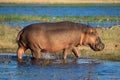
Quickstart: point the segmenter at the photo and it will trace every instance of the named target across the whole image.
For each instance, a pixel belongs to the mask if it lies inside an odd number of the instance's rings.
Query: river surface
[[[114,4],[109,7],[105,7],[109,5],[108,4],[104,5],[96,4],[91,5],[87,7],[50,7],[52,6],[46,5],[43,6],[50,6],[49,7],[43,7],[42,5],[38,4],[40,5],[32,5],[32,4],[28,6],[26,5],[25,7],[25,4],[22,8],[22,5],[20,6],[21,5],[17,6],[13,6],[15,7],[8,5],[1,5],[0,10],[0,14],[11,14],[26,15],[32,15],[34,16],[39,15],[54,16],[120,16],[120,8],[118,5],[117,7],[113,6]],[[87,4],[85,5],[87,6]]]
[[[24,56],[24,59],[26,63],[21,64],[17,62],[16,54],[8,53],[10,54],[2,53],[0,55],[0,80],[120,80],[120,62],[107,61],[95,59],[79,59],[75,61],[72,61],[75,59],[71,58],[68,58],[66,63],[64,64],[61,59],[54,59],[52,58],[48,60],[47,59],[45,60],[33,61],[29,58],[32,56]]]

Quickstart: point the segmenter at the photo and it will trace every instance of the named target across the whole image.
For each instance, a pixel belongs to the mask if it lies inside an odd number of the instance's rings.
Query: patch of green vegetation
[[[94,51],[89,48],[90,47],[80,46],[79,49],[80,54],[81,52],[81,57],[84,58],[98,58],[100,59],[120,61],[120,35],[119,37],[120,33],[120,27],[118,26],[114,27],[108,28],[96,28],[96,31],[97,29],[99,35],[102,40],[102,41],[105,45],[105,49],[102,51]],[[23,27],[12,27],[5,25],[0,24],[0,52],[16,52],[17,48],[16,38],[18,33],[22,28]],[[29,51],[25,53],[30,53],[30,51]]]
[[[8,3],[10,4],[5,3],[1,3],[3,4],[0,4],[0,7],[29,7],[34,8],[32,7],[38,8],[42,7],[47,8],[57,8],[55,7],[62,8],[62,7],[66,8],[64,7],[75,8],[73,7],[78,8],[76,7],[85,8],[92,8],[90,7],[97,8],[101,8],[99,7],[104,8],[111,8],[109,7],[119,8],[120,6],[119,2],[117,5],[117,3],[115,4],[96,4],[92,3],[88,4],[90,3],[78,4],[18,4],[10,3],[12,4]]]
[[[66,21],[81,22],[97,22],[112,21],[120,21],[120,16],[57,16],[55,17],[43,15],[44,16],[35,16],[21,15],[0,15],[0,22],[11,21],[19,21],[17,22],[22,21],[22,22],[25,21],[32,21],[47,22],[51,22],[62,21]]]

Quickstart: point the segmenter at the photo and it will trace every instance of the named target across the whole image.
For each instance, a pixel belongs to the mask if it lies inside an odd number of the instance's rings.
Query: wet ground
[[[48,59],[42,59],[37,61],[31,60],[30,56],[24,56],[24,59],[26,63],[21,64],[17,62],[16,54],[7,54],[3,53],[5,54],[0,54],[0,80],[120,80],[120,62],[106,61],[95,59],[81,59],[75,60],[72,58],[68,58],[66,62],[67,63],[62,63],[64,62],[60,59],[56,59],[52,58],[50,60],[50,56],[47,57],[49,57],[49,61]]]

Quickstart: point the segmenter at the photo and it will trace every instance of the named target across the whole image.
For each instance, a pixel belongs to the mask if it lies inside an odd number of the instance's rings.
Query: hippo
[[[63,59],[66,59],[67,57],[68,52],[71,50],[78,59],[80,56],[80,54],[78,52],[78,46],[85,45],[85,46],[88,45],[91,49],[95,51],[99,51],[103,50],[105,45],[102,42],[97,32],[94,28],[89,25],[78,23],[68,21],[64,21],[62,22],[56,22],[52,23],[48,22],[32,24],[25,27],[19,32],[17,38],[17,42],[18,46],[17,53],[18,60],[22,60],[23,55],[26,50],[29,49],[30,49],[31,53],[33,58],[38,59],[40,59],[41,52],[47,52],[52,53],[63,50],[63,56],[62,54]]]

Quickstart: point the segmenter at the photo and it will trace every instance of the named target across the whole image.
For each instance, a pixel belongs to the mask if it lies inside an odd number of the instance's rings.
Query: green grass
[[[102,59],[120,61],[120,27],[114,27],[110,28],[97,28],[97,30],[101,39],[102,39],[102,41],[105,45],[105,49],[102,51],[97,51],[99,52],[93,51],[88,47],[82,46],[79,47],[79,52],[82,54],[81,57],[86,58],[98,58]],[[16,52],[17,48],[16,38],[18,33],[22,28],[23,27],[12,27],[5,25],[0,24],[0,52]],[[30,53],[29,51],[26,53]]]
[[[8,3],[10,4],[6,3],[2,3],[2,5],[0,2],[0,7],[33,7],[38,8],[42,7],[47,8],[53,8],[60,7],[58,8],[65,7],[70,7],[68,8],[72,7],[71,8],[77,7],[84,8],[91,8],[89,7],[97,8],[101,8],[99,7],[104,8],[111,8],[109,7],[119,8],[120,7],[120,3],[112,4],[100,4],[92,3],[88,4],[90,3],[78,4],[80,3],[76,4],[20,4]]]
[[[35,16],[21,15],[0,15],[0,22],[11,21],[19,21],[17,22],[22,21],[22,22],[25,21],[32,21],[47,22],[51,22],[62,21],[66,21],[64,20],[68,21],[69,19],[69,21],[78,22],[97,22],[112,21],[116,21],[116,22],[120,21],[120,16],[62,16],[64,17],[57,16],[55,17],[43,15],[44,16]]]

